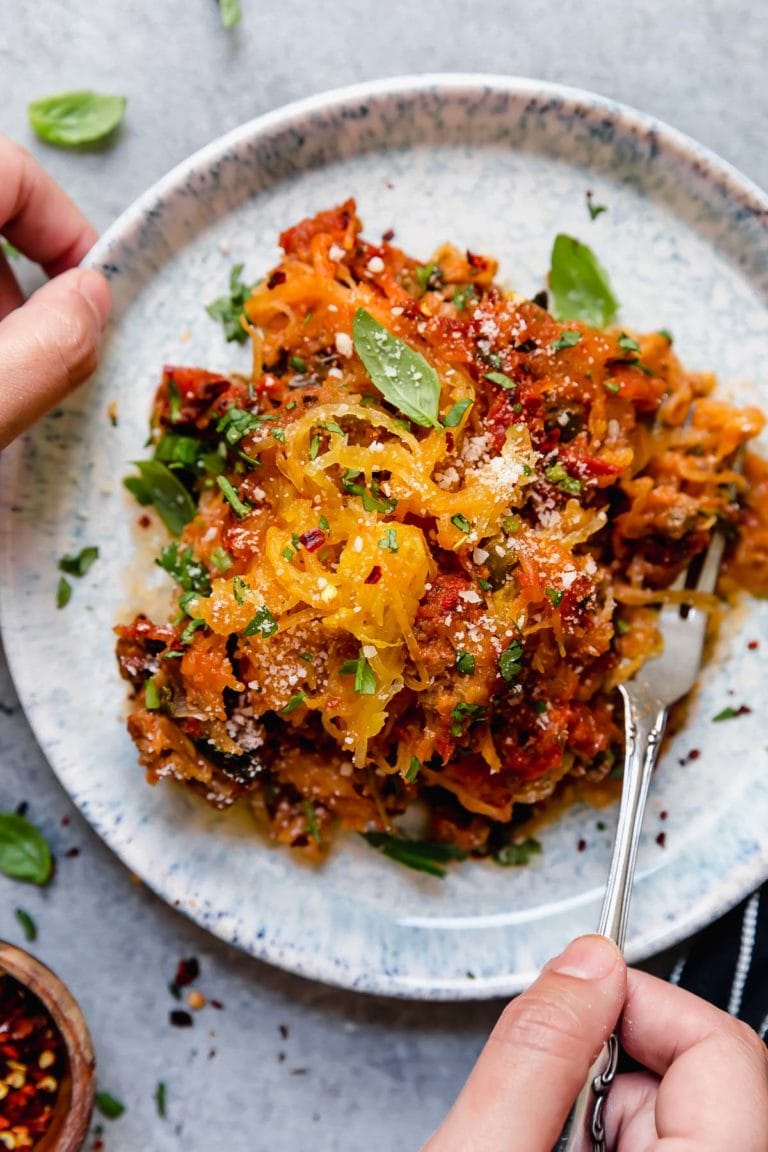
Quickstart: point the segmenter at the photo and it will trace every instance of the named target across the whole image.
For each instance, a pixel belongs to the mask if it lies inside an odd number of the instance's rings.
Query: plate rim
[[[557,83],[494,73],[452,72],[396,76],[334,88],[287,104],[250,119],[202,146],[175,166],[140,195],[110,225],[81,263],[115,276],[109,257],[117,244],[130,243],[144,224],[147,211],[178,191],[190,174],[223,158],[228,151],[313,114],[337,109],[354,102],[431,92],[436,96],[495,91],[512,97],[547,98],[566,106],[583,105],[592,110],[602,110],[621,127],[654,133],[681,161],[700,166],[700,174],[709,185],[716,181],[729,198],[760,218],[768,218],[768,193],[715,152],[655,116],[588,90]],[[293,954],[285,946],[272,948],[268,939],[241,948],[206,909],[174,905],[174,878],[159,882],[141,872],[143,881],[173,912],[179,912],[230,946],[298,976],[348,990],[389,997],[435,1001],[480,1000],[517,994],[533,980],[535,971],[496,974],[470,980],[453,977],[412,979],[389,972],[352,971],[315,954],[308,963],[302,953]],[[684,919],[659,923],[652,935],[648,932],[631,943],[628,953],[630,962],[650,956],[686,939],[731,908],[768,875],[768,860],[761,870],[757,856],[729,874],[728,890],[719,889],[717,901],[697,901]],[[20,687],[24,680],[21,664],[10,645],[5,655],[28,724],[58,783],[76,804],[45,749],[46,743],[40,723],[28,713]],[[100,821],[88,812],[86,820],[124,867],[134,869],[100,826]],[[0,631],[7,636],[10,610],[5,596],[0,597]],[[6,453],[2,472],[9,481],[15,473],[14,463],[17,447]],[[7,564],[0,570],[0,587],[8,589]],[[7,507],[2,521],[9,522],[11,510]]]

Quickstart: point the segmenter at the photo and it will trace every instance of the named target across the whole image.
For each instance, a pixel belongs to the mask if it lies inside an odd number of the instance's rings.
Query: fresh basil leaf
[[[242,12],[239,0],[219,0],[221,19],[223,26],[227,28],[232,28],[242,19]]]
[[[119,1118],[125,1111],[125,1106],[118,1100],[106,1092],[96,1092],[94,1099],[95,1105],[99,1112],[107,1118],[113,1120]]]
[[[444,426],[448,428],[458,427],[464,414],[472,405],[472,400],[466,398],[457,402],[448,412],[445,416],[443,422]]]
[[[50,878],[52,867],[52,859],[49,847],[39,830],[25,818],[10,812],[0,812],[0,871],[11,878],[44,886]]]
[[[97,546],[86,546],[75,556],[71,556],[67,555],[62,557],[59,562],[59,570],[69,575],[77,577],[83,577],[88,571],[99,556],[99,550]]]
[[[423,427],[439,427],[438,416],[440,393],[440,380],[435,370],[422,355],[391,333],[364,309],[358,308],[354,316],[353,333],[355,350],[360,357],[372,382],[385,399],[411,420]]]
[[[369,832],[360,834],[368,844],[390,858],[410,868],[439,877],[445,877],[445,869],[442,865],[451,861],[466,859],[466,852],[454,845],[433,844],[423,841],[414,840],[381,832]]]
[[[126,477],[123,483],[142,505],[153,504],[169,531],[174,535],[180,535],[184,527],[196,514],[196,507],[188,491],[181,482],[165,464],[157,460],[135,461],[135,465],[139,471],[139,477]]]
[[[473,675],[475,671],[475,658],[473,654],[463,651],[456,652],[455,666],[459,674],[469,676]]]
[[[618,302],[612,290],[608,276],[589,247],[572,237],[558,233],[553,245],[549,278],[549,286],[554,299],[553,313],[560,321],[582,320],[594,327],[604,327],[611,323],[618,309]]]
[[[540,855],[542,851],[541,844],[533,838],[529,838],[520,843],[511,843],[502,847],[493,857],[496,863],[506,867],[511,866],[517,867],[527,865],[535,855]]]
[[[30,125],[40,138],[50,144],[66,148],[92,143],[102,140],[115,130],[122,120],[127,102],[124,97],[100,94],[92,91],[72,91],[43,98],[33,102],[27,107]]]

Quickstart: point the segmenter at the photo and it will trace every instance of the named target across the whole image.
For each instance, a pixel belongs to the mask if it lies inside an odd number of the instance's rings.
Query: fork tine
[[[714,531],[702,569],[696,584],[697,590],[710,593],[715,590],[725,544],[724,536],[720,531]]]

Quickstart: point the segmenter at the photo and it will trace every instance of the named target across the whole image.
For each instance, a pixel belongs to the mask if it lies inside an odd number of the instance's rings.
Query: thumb
[[[77,268],[66,272],[42,286],[24,305],[10,313],[0,324],[0,449],[62,399],[96,368],[101,335],[111,307],[110,289],[105,279],[96,270]]]
[[[550,1152],[593,1061],[619,1017],[626,993],[626,968],[619,950],[603,936],[586,936],[573,941],[561,955],[549,963],[532,987],[506,1007],[462,1092],[440,1129],[427,1144],[423,1152],[468,1152],[479,1148],[491,1152]]]

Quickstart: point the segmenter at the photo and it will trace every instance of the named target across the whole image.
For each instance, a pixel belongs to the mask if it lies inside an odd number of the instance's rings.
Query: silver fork
[[[639,839],[651,777],[657,761],[670,706],[692,690],[699,672],[708,614],[699,608],[676,604],[665,607],[660,614],[660,628],[664,645],[662,653],[647,662],[630,682],[618,686],[624,701],[625,754],[623,784],[614,846],[598,930],[623,950]],[[616,1071],[619,1049],[617,1036],[613,1032],[593,1064],[556,1147],[556,1152],[605,1152],[604,1113],[608,1091]],[[723,535],[715,532],[695,584],[697,592],[714,592],[724,547]],[[673,587],[686,587],[686,572]]]

